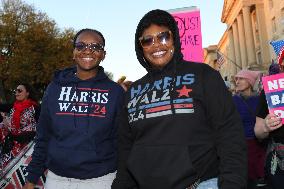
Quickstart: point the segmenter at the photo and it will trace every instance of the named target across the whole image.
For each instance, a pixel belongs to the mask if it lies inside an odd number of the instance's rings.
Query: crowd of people
[[[147,74],[134,82],[128,81],[123,77],[116,82],[109,79],[100,65],[106,55],[106,42],[102,33],[94,29],[82,29],[75,35],[73,43],[73,54],[74,66],[56,72],[45,92],[40,105],[34,97],[34,91],[28,84],[20,83],[15,90],[15,102],[11,104],[0,104],[0,108],[2,125],[0,129],[1,155],[2,166],[4,166],[31,141],[35,141],[32,159],[28,166],[25,189],[34,189],[40,177],[47,171],[45,189],[151,189],[155,188],[172,189],[252,189],[259,188],[284,189],[284,131],[279,116],[269,113],[264,91],[258,92],[253,89],[261,72],[246,70],[241,70],[234,77],[235,91],[233,95],[227,88],[219,72],[207,65],[183,60],[178,28],[174,18],[166,11],[157,9],[150,11],[143,16],[138,24],[135,35],[135,50],[138,61],[146,69]],[[269,69],[269,74],[276,74],[282,72],[282,67],[274,62]]]
[[[245,134],[247,146],[248,162],[248,188],[253,188],[260,185],[265,184],[264,164],[265,158],[266,148],[266,144],[258,140],[255,135],[254,130],[255,123],[256,117],[256,108],[259,102],[259,97],[258,93],[254,89],[255,85],[260,73],[256,71],[245,70],[241,70],[234,76],[236,93],[233,95],[233,99],[240,115],[241,116]]]
[[[233,98],[237,109],[242,119],[247,144],[248,156],[248,173],[247,188],[251,188],[280,189],[284,188],[284,181],[283,183],[284,175],[284,137],[283,126],[280,115],[277,115],[270,112],[268,106],[269,101],[267,99],[263,87],[256,82],[262,83],[260,79],[261,73],[257,71],[245,70],[240,70],[234,77],[234,86]],[[276,74],[281,74],[283,71],[283,62],[276,62],[272,61],[268,71],[268,76]]]

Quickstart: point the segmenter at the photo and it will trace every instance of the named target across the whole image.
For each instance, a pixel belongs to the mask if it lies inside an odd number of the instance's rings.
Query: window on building
[[[269,0],[269,8],[272,9],[273,7],[273,0]]]
[[[277,27],[275,17],[273,17],[271,21],[272,27],[272,33],[275,33],[277,29]]]

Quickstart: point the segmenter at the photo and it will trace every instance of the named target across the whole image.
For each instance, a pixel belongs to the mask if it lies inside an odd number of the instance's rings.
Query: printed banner
[[[269,110],[269,112],[274,114],[277,115],[282,118],[282,122],[284,125],[284,73],[279,74],[262,77],[262,81],[264,90],[266,97],[267,102]]]
[[[194,7],[187,7],[189,8],[184,8],[174,9],[167,11],[172,14],[176,21],[177,22],[180,34],[180,39],[182,51],[185,60],[199,62],[203,62],[203,57],[202,40],[201,29],[200,12],[198,8]]]
[[[24,148],[18,155],[18,156],[13,159],[2,171],[0,175],[1,176],[0,183],[0,188],[3,189],[22,189],[25,183],[25,178],[27,175],[26,169],[28,165],[28,164],[31,160],[31,157],[33,150],[34,145],[32,141],[31,143]],[[35,187],[35,189],[44,189],[45,175],[40,178],[38,183]]]

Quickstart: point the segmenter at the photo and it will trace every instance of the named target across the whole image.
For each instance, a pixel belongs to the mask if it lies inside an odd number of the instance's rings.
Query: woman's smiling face
[[[77,65],[78,72],[87,72],[95,69],[99,66],[100,62],[104,59],[105,55],[105,51],[102,49],[92,50],[92,47],[94,44],[99,46],[104,47],[103,40],[99,35],[94,32],[91,32],[87,31],[82,33],[78,36],[73,53],[73,57]],[[80,49],[82,48],[76,48],[76,44],[87,45],[86,48]],[[80,47],[80,45],[77,46]]]
[[[18,85],[16,89],[15,90],[15,97],[17,101],[23,101],[27,99],[28,99],[29,95],[29,93],[26,89],[24,85]]]
[[[160,69],[167,65],[171,60],[173,58],[174,50],[174,45],[172,33],[170,31],[166,26],[160,26],[153,24],[147,28],[143,31],[142,35],[140,38],[140,43],[143,49],[144,57],[151,65],[154,68]],[[148,39],[153,39],[151,45],[143,46],[143,40],[147,40],[145,39],[150,40]]]

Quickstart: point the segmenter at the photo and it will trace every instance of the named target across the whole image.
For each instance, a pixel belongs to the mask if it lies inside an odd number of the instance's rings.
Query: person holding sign
[[[246,188],[247,174],[247,162],[245,138],[241,120],[233,102],[232,97],[219,73],[206,64],[185,61],[181,52],[180,38],[176,22],[170,13],[162,10],[151,10],[141,19],[136,29],[135,40],[136,54],[140,63],[148,72],[145,76],[134,82],[126,93],[125,103],[119,119],[118,140],[118,171],[112,186],[113,189],[132,189],[136,188],[143,189],[183,189],[187,188],[206,189],[210,188],[215,189],[239,189]]]
[[[267,103],[268,101],[272,109],[273,105],[279,106],[273,102],[277,101],[272,102],[271,98],[267,100],[264,90],[261,90],[259,102],[256,112],[256,123],[254,129],[255,134],[257,138],[261,140],[268,139],[269,143],[267,151],[266,163],[265,164],[267,177],[269,182],[272,186],[273,189],[284,189],[284,129],[282,121],[279,115],[273,113],[269,113],[269,107]],[[284,78],[283,72],[280,76],[278,72],[282,72],[281,66],[272,63],[269,69],[270,77],[275,77],[280,78],[274,81],[279,81],[279,79]],[[270,94],[268,89],[267,93],[267,97],[270,97],[275,98],[275,96],[273,97],[273,94],[278,94],[273,92]],[[267,85],[267,82],[263,83],[264,87]],[[272,90],[274,88],[266,87]]]
[[[233,97],[235,103],[239,113],[240,113],[243,123],[246,139],[248,151],[248,189],[261,185],[261,186],[265,185],[264,178],[264,172],[265,150],[266,150],[265,145],[258,141],[255,136],[254,132],[254,128],[256,117],[255,113],[257,105],[259,101],[259,95],[253,90],[256,80],[258,79],[260,72],[256,71],[246,70],[241,70],[234,76],[236,87],[236,93]]]

